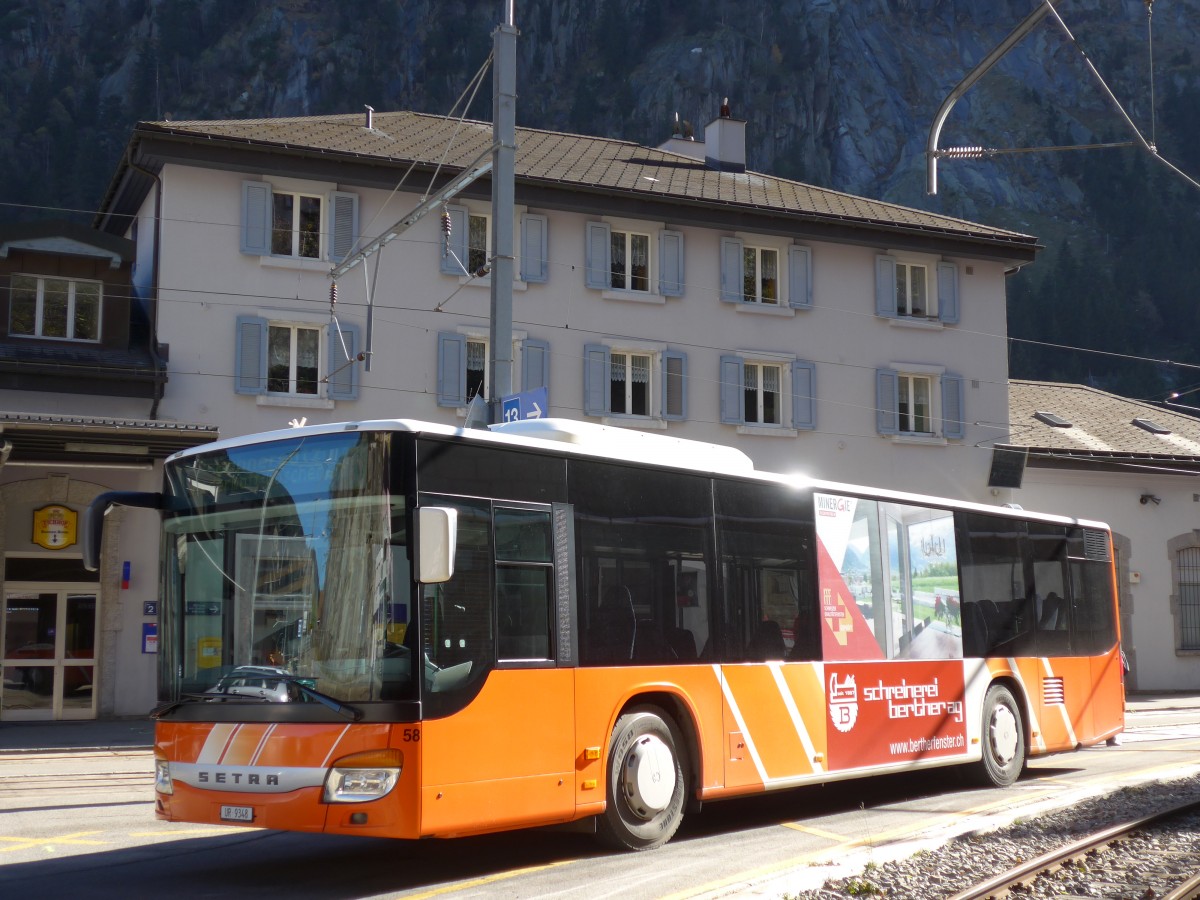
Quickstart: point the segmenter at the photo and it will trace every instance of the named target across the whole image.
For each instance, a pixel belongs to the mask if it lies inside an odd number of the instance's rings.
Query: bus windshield
[[[403,490],[393,497],[388,475],[389,435],[369,431],[310,436],[189,456],[168,467],[159,699],[236,700],[246,702],[312,702],[322,696],[340,701],[408,700],[417,698],[406,634],[410,619],[410,584]]]

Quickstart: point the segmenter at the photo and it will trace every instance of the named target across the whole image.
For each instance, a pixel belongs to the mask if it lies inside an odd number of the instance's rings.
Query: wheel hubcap
[[[674,792],[676,781],[674,759],[671,749],[660,739],[653,735],[642,735],[627,752],[623,767],[622,782],[624,794],[633,812],[648,820],[667,807]]]
[[[990,742],[994,756],[1002,765],[1006,765],[1013,760],[1016,755],[1019,742],[1016,719],[1011,710],[1005,706],[997,706],[993,712],[990,728]]]

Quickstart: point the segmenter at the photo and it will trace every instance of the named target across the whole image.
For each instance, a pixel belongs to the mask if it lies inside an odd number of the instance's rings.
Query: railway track
[[[839,900],[843,898],[880,897],[914,900],[964,900],[968,898],[1110,898],[1122,900],[1200,899],[1200,775],[1193,775],[1129,786],[1107,795],[1088,798],[1031,818],[1020,817],[1002,828],[963,833],[942,845],[880,863],[868,862],[860,874],[826,881],[820,888],[782,894],[786,900]]]
[[[1023,863],[951,896],[948,900],[984,900],[1013,896],[1028,898],[1076,896],[1134,898],[1138,900],[1189,900],[1200,897],[1200,801],[1192,801],[1089,834],[1078,840]]]

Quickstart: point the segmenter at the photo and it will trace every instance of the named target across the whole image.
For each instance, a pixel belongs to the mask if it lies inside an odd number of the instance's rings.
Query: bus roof
[[[1109,529],[1105,523],[1025,510],[1020,507],[993,505],[932,495],[919,494],[866,485],[821,480],[800,475],[769,472],[755,469],[752,459],[745,452],[728,446],[576,420],[549,418],[491,425],[485,429],[457,427],[411,419],[370,420],[295,427],[225,439],[172,454],[165,462],[170,465],[189,457],[275,441],[354,431],[393,431],[449,437],[471,441],[660,466],[711,474],[721,474],[821,491],[864,494],[888,501],[969,510],[1012,517]]]

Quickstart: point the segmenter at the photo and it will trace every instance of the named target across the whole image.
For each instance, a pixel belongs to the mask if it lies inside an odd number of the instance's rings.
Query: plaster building
[[[1123,398],[1081,385],[1013,380],[1009,386],[1013,444],[1025,448],[1027,459],[1020,489],[1013,492],[1012,500],[1028,508],[1069,511],[1071,515],[1105,521],[1112,527],[1117,552],[1122,644],[1131,667],[1126,681],[1128,688],[1140,690],[1195,690],[1200,688],[1200,481],[1200,420],[1184,412]]]
[[[745,122],[725,115],[710,123],[701,142],[672,137],[662,147],[524,128],[517,129],[515,196],[515,263],[511,384],[490,386],[489,267],[495,231],[488,178],[462,178],[492,150],[491,124],[406,112],[235,121],[147,122],[137,124],[97,215],[97,242],[120,241],[119,260],[143,334],[153,389],[138,395],[91,393],[85,407],[96,416],[137,419],[148,434],[174,429],[188,443],[308,423],[400,417],[463,425],[474,394],[545,396],[545,413],[740,447],[763,468],[996,503],[1008,497],[988,484],[993,442],[1008,438],[1005,275],[1034,259],[1039,245],[1029,236],[746,171]],[[125,509],[121,535],[107,531],[101,581],[119,594],[124,562],[131,562],[137,600],[153,600],[154,514]],[[154,702],[152,668],[123,636],[120,681],[138,684],[117,705],[95,704],[89,714],[146,710]],[[80,408],[77,394],[8,390],[2,407],[18,418]],[[397,236],[338,281],[337,304],[331,304],[331,268],[389,229]],[[392,227],[457,180],[462,188],[410,226]],[[154,621],[134,602],[122,607],[122,627],[137,631]],[[154,464],[129,487],[156,489]]]
[[[152,605],[157,595],[157,521],[117,511],[103,573],[85,571],[79,554],[79,514],[97,494],[112,490],[156,490],[161,480],[161,460],[172,452],[215,438],[216,427],[150,419],[166,385],[165,349],[151,344],[150,310],[131,293],[134,242],[85,228],[59,223],[10,226],[0,230],[0,310],[6,326],[0,340],[0,553],[3,559],[0,629],[0,721],[143,714],[154,698],[155,617]]]

